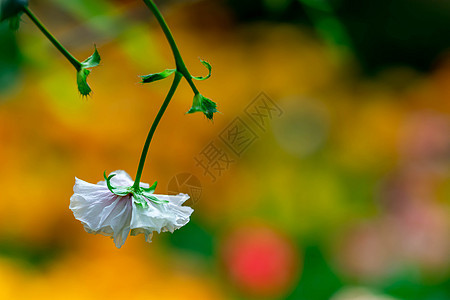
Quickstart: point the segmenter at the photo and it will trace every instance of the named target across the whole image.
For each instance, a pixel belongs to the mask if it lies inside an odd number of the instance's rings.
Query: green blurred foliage
[[[302,274],[302,278],[294,291],[285,299],[312,299],[323,300],[330,299],[338,290],[344,286],[342,280],[338,278],[335,271],[331,267],[319,246],[304,246],[305,248],[303,273]]]
[[[194,217],[185,227],[183,233],[179,232],[168,237],[170,244],[174,247],[185,251],[189,251],[198,255],[202,256],[206,258],[213,258],[215,254],[215,236],[217,233],[211,231],[211,229],[207,227]]]
[[[5,22],[0,23],[0,88],[0,93],[14,86],[18,81],[20,77],[20,69],[22,61],[19,47],[18,46],[14,32],[10,30],[8,24]]]
[[[447,35],[450,27],[450,4],[446,1],[408,0],[390,0],[370,1],[334,0],[312,1],[300,0],[278,1],[256,0],[227,0],[239,20],[243,22],[268,20],[278,22],[291,22],[295,24],[307,25],[318,31],[326,29],[326,34],[338,44],[349,37],[345,43],[351,43],[360,62],[368,74],[373,74],[389,66],[405,65],[412,66],[418,70],[425,71],[432,69],[442,53],[450,48],[450,40]],[[344,34],[336,20],[343,25]]]

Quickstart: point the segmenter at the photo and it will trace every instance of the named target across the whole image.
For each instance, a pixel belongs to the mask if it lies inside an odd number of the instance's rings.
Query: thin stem
[[[173,53],[176,65],[177,71],[183,75],[188,82],[195,94],[198,94],[199,92],[196,87],[192,80],[191,76],[181,56],[180,52],[178,48],[171,32],[164,18],[155,4],[152,0],[142,0],[155,16],[161,27],[168,41]]]
[[[28,16],[41,31],[50,41],[69,61],[76,69],[78,71],[80,70],[82,66],[80,62],[65,49],[62,45],[46,28],[40,21],[26,5],[23,9],[24,13]]]
[[[194,83],[191,76],[189,75],[187,78],[185,75],[185,78],[191,87],[195,95],[199,94],[199,92]]]
[[[174,94],[183,75],[177,71],[170,89],[151,127],[144,145],[141,156],[133,188],[135,189],[139,188],[139,185],[146,158],[152,138],[157,127],[162,117]]]
[[[199,94],[199,93],[185,64],[171,32],[164,18],[155,4],[152,0],[143,0],[147,7],[149,8],[156,18],[161,27],[172,50],[175,61],[177,71],[175,72],[175,76],[172,85],[151,127],[145,142],[140,159],[136,177],[132,188],[136,190],[138,189],[142,173],[149,148],[152,139],[156,129],[180,82],[183,76],[185,78],[191,87],[195,94]]]

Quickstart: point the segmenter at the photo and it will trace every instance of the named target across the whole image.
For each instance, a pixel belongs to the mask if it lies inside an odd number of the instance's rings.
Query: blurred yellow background
[[[327,18],[307,9],[304,23],[291,16],[297,7],[309,8],[307,1],[290,6],[290,1],[264,1],[267,14],[260,12],[261,1],[205,1],[158,1],[191,73],[202,76],[207,72],[197,59],[203,58],[213,65],[213,77],[197,85],[202,94],[218,103],[219,112],[211,123],[199,113],[185,116],[194,95],[183,80],[156,132],[143,174],[143,182],[158,182],[157,193],[177,192],[167,186],[179,174],[186,173],[197,179],[197,196],[185,203],[195,209],[190,223],[171,234],[155,235],[151,244],[145,244],[143,236],[130,237],[119,251],[108,237],[87,234],[68,208],[75,176],[92,183],[102,180],[102,173],[122,169],[134,176],[147,132],[168,90],[170,80],[141,85],[138,76],[174,67],[168,44],[154,18],[140,1],[31,1],[30,6],[48,28],[80,61],[91,54],[95,43],[103,60],[87,79],[94,93],[83,99],[76,90],[75,71],[24,15],[19,32],[10,32],[5,24],[0,25],[0,299],[409,299],[450,299],[450,228],[449,211],[450,189],[450,59],[448,48],[442,48],[426,71],[406,63],[384,66],[370,73],[357,47],[358,36],[349,35],[354,45],[339,43],[339,19]],[[225,169],[210,176],[197,161],[211,141],[234,160]],[[237,155],[223,139],[237,119],[255,138]],[[248,112],[265,102],[280,110],[264,117],[264,126],[260,127]],[[250,18],[247,10],[262,17]],[[434,38],[448,40],[448,35]]]

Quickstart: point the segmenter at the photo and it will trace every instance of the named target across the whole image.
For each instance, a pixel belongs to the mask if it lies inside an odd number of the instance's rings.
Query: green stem
[[[162,29],[171,48],[175,60],[176,68],[175,76],[172,85],[151,127],[145,142],[140,159],[135,181],[132,187],[135,191],[139,189],[140,181],[150,144],[156,129],[178,86],[183,76],[185,78],[191,87],[195,94],[199,94],[199,93],[185,64],[171,32],[160,11],[152,0],[143,0],[147,7],[149,8],[156,18]]]
[[[184,76],[187,81],[191,87],[195,95],[199,94],[199,92],[196,87],[194,83],[190,74],[188,72],[189,76]]]
[[[62,45],[46,28],[40,21],[26,5],[23,9],[24,13],[28,16],[41,31],[50,41],[69,61],[76,69],[78,71],[80,70],[82,66],[80,62],[65,49]]]
[[[152,0],[142,0],[151,11],[154,15],[159,23],[168,41],[173,53],[176,65],[177,71],[183,75],[188,82],[195,94],[200,94],[196,87],[188,70],[181,56],[180,52],[178,48],[171,32],[164,18],[155,4]]]
[[[170,89],[151,127],[145,142],[142,152],[137,172],[134,184],[133,183],[133,187],[136,191],[139,187],[139,185],[146,158],[152,138],[157,127],[162,117],[174,94],[183,75],[177,71]]]

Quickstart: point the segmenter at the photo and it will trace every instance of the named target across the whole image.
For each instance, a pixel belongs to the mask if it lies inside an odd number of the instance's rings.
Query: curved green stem
[[[195,95],[199,94],[199,92],[194,83],[190,74],[188,75],[190,76],[184,76],[187,81],[191,87]]]
[[[174,94],[183,75],[177,71],[170,89],[156,117],[147,136],[141,156],[133,188],[136,190],[139,188],[139,185],[146,158],[152,138],[157,127],[162,117]]]
[[[76,69],[78,72],[82,67],[82,66],[80,62],[64,48],[60,42],[52,35],[40,21],[26,5],[23,9],[24,12],[33,22],[50,41],[68,60]]]
[[[183,75],[191,87],[195,94],[200,94],[196,87],[188,70],[181,56],[180,52],[178,48],[171,32],[164,18],[155,4],[152,0],[143,0],[147,7],[149,8],[156,18],[162,29],[168,41],[173,53],[176,65],[177,71]]]
[[[176,68],[175,76],[172,85],[151,127],[145,142],[140,159],[138,168],[134,183],[132,187],[136,192],[139,188],[139,185],[142,173],[149,148],[152,139],[156,129],[180,82],[183,77],[185,78],[196,95],[199,93],[185,64],[171,32],[164,18],[155,4],[152,0],[142,0],[155,16],[165,35],[171,48],[175,60]]]

